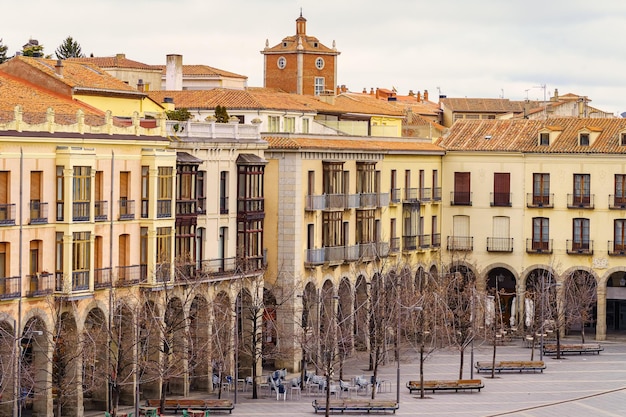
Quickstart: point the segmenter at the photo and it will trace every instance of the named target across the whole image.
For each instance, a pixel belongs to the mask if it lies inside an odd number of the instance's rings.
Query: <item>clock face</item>
[[[279,69],[284,69],[286,65],[286,58],[281,56],[282,57],[279,57],[277,61],[277,65]]]
[[[324,58],[318,57],[315,62],[315,65],[318,70],[319,70],[323,69],[325,64],[323,59]]]

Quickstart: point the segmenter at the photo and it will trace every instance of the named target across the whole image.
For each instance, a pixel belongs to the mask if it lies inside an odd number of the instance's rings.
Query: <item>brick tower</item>
[[[306,34],[306,20],[301,13],[296,22],[296,35],[286,37],[278,44],[270,48],[267,39],[265,47],[261,52],[264,56],[264,87],[271,88],[278,88],[286,92],[309,95],[316,95],[334,93],[337,76],[337,58],[340,53],[336,50],[334,40],[332,49],[327,47],[320,43],[317,38]]]

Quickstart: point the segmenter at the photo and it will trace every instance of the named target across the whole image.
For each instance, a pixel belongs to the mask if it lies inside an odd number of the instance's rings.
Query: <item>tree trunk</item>
[[[464,358],[464,348],[461,348],[460,353],[460,361],[459,378],[460,380],[463,379]]]
[[[423,370],[424,366],[424,346],[423,341],[420,346],[420,398],[423,399],[424,397],[424,374]]]

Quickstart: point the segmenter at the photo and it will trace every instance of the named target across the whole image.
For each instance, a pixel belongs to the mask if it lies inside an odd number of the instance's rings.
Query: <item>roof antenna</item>
[[[300,17],[302,17],[302,6],[300,9]]]

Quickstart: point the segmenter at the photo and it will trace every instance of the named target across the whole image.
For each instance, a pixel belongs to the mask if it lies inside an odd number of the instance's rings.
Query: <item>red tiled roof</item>
[[[482,151],[544,153],[567,153],[588,154],[609,153],[626,154],[626,146],[620,146],[620,133],[626,133],[626,119],[620,118],[552,118],[548,120],[532,120],[522,119],[500,120],[457,120],[450,129],[448,135],[438,140],[437,144],[448,150],[455,151]],[[579,132],[589,132],[598,133],[597,138],[588,146],[579,146]],[[540,146],[538,141],[540,131],[546,129],[554,132],[554,137],[549,146]]]
[[[514,113],[523,112],[523,102],[519,101],[511,101],[507,99],[477,98],[441,98],[441,102],[448,108],[455,112],[473,112]]]
[[[385,141],[373,139],[324,138],[314,137],[269,136],[262,138],[269,143],[269,149],[326,149],[349,150],[378,151],[383,153],[397,151],[411,151],[416,152],[439,153],[444,152],[442,148],[429,142],[405,140],[395,140]]]
[[[66,60],[62,61],[63,67],[62,72],[62,76],[57,75],[55,66],[57,62],[56,60],[18,56],[0,65],[0,71],[11,66],[13,66],[19,62],[28,65],[37,70],[72,88],[138,93],[136,89],[128,85],[122,81],[110,75],[100,68],[92,64],[79,62],[68,61]]]
[[[116,56],[104,57],[94,57],[72,58],[66,59],[66,62],[72,62],[89,63],[104,69],[115,68],[147,70],[158,71],[162,70],[159,66],[155,66],[128,59],[126,58],[124,54],[117,54]]]
[[[183,72],[183,76],[194,77],[220,77],[237,78],[245,79],[249,78],[246,76],[204,65],[183,65],[182,68]],[[155,68],[159,68],[164,74],[166,70],[166,65],[156,65]]]
[[[36,113],[45,113],[48,108],[52,108],[57,115],[62,114],[76,114],[77,110],[82,110],[85,114],[98,115],[104,115],[104,112],[62,95],[53,93],[31,83],[25,81],[13,76],[0,72],[0,101],[0,111],[12,112],[17,105],[21,105],[23,112]]]

